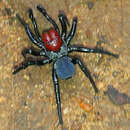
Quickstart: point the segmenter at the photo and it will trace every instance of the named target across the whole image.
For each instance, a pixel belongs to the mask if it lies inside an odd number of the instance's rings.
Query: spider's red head
[[[59,51],[59,50],[62,45],[62,41],[59,35],[56,31],[55,29],[50,29],[49,31],[45,32],[43,32],[42,37],[42,39],[44,43],[44,45],[48,51]]]

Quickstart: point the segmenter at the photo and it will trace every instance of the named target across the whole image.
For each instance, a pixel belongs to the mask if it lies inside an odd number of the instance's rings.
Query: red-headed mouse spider
[[[62,126],[63,124],[61,107],[60,92],[59,84],[58,79],[58,78],[65,79],[71,78],[75,73],[75,64],[78,64],[79,66],[86,76],[90,81],[96,93],[98,92],[98,90],[94,81],[87,67],[85,67],[81,60],[78,58],[73,58],[69,56],[69,53],[74,52],[95,53],[99,53],[109,55],[118,58],[118,55],[102,49],[96,48],[92,48],[75,46],[71,46],[70,43],[75,33],[77,24],[77,17],[74,17],[72,22],[72,26],[68,34],[67,33],[67,27],[69,24],[68,20],[66,16],[63,12],[59,12],[59,13],[58,17],[61,24],[61,30],[60,32],[59,28],[56,23],[48,14],[44,8],[40,5],[38,5],[37,8],[43,15],[53,26],[53,27],[43,32],[41,36],[40,34],[37,25],[36,21],[33,15],[32,9],[29,9],[29,18],[31,19],[34,29],[34,34],[31,30],[28,24],[17,14],[17,17],[21,23],[24,27],[27,34],[30,39],[35,45],[39,47],[39,50],[32,48],[27,48],[23,49],[22,54],[24,56],[25,60],[21,63],[18,65],[14,67],[14,71],[13,74],[15,74],[21,70],[25,69],[29,66],[33,65],[37,65],[39,66],[47,64],[53,62],[52,71],[52,75],[55,93],[59,120],[59,122]],[[26,53],[35,56],[41,56],[41,58],[38,58],[26,57]]]

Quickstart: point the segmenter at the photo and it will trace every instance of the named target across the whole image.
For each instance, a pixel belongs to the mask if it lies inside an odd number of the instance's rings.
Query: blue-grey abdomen
[[[73,63],[72,62],[71,58],[70,58],[66,56],[60,58],[55,62],[55,66],[56,72],[59,78],[60,77],[62,79],[66,79],[72,77],[74,75],[75,71],[75,67]]]

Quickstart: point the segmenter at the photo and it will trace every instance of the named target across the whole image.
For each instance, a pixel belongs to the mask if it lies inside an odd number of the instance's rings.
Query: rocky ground
[[[64,10],[71,24],[73,16],[78,16],[78,24],[76,34],[71,43],[74,44],[92,47],[98,46],[121,56],[117,59],[109,56],[97,54],[73,53],[71,55],[80,57],[84,63],[89,69],[99,89],[98,99],[94,100],[95,94],[91,84],[77,65],[76,66],[76,73],[72,78],[65,81],[60,80],[60,85],[61,95],[64,126],[65,130],[118,130],[126,130],[130,129],[130,104],[118,105],[113,103],[105,93],[103,92],[107,90],[107,85],[111,85],[120,92],[125,93],[130,97],[130,13],[130,0],[117,0],[119,1],[111,0],[63,0],[59,2],[59,0],[9,0],[0,0],[0,130],[61,130],[60,126],[58,124],[58,119],[53,86],[52,78],[51,76],[52,64],[46,65],[42,67],[32,66],[22,71],[15,75],[12,75],[13,70],[13,66],[21,62],[23,59],[21,52],[23,48],[32,46],[31,42],[28,38],[23,27],[15,16],[18,12],[30,25],[32,27],[30,20],[27,13],[28,8],[32,8],[40,30],[41,32],[51,26],[47,20],[37,11],[36,6],[38,4],[42,4],[51,16],[55,19],[60,27],[60,24],[57,17],[59,10]]]

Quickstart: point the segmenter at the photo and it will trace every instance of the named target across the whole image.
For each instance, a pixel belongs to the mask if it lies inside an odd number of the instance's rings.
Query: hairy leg
[[[14,66],[14,69],[13,74],[15,74],[22,70],[27,68],[27,67],[32,65],[36,65],[40,66],[51,62],[51,60],[49,59],[41,58],[37,58],[29,57],[27,58],[22,62],[18,65]]]
[[[34,27],[35,34],[37,38],[38,40],[39,38],[39,41],[43,42],[41,38],[37,24],[37,23],[34,17],[32,9],[31,8],[27,11],[29,12],[29,17],[31,20]]]
[[[71,46],[68,48],[68,52],[72,52],[75,51],[79,52],[92,53],[97,53],[104,54],[112,56],[116,58],[120,57],[119,56],[118,54],[114,54],[108,51],[102,50],[104,49],[97,48],[93,48],[81,47]]]
[[[77,24],[77,17],[74,17],[73,20],[71,29],[68,35],[66,40],[67,44],[68,46],[73,37],[75,33]]]
[[[62,30],[61,35],[62,39],[66,40],[64,39],[66,39],[67,31],[67,23],[69,27],[69,22],[64,12],[63,11],[59,11],[59,15],[58,15],[60,23],[61,23]]]
[[[56,98],[57,107],[59,120],[60,125],[63,125],[62,115],[61,108],[61,104],[60,95],[60,91],[58,79],[55,68],[54,69],[54,65],[53,68],[52,75],[54,87]]]
[[[54,27],[56,31],[60,34],[59,28],[58,27],[56,23],[48,14],[45,9],[45,8],[40,5],[38,5],[37,8],[43,15],[44,17],[45,15],[45,17]]]
[[[90,81],[96,93],[98,92],[98,90],[94,81],[92,77],[90,72],[87,67],[85,67],[83,63],[82,63],[80,59],[76,58],[73,58],[72,61],[74,64],[78,64],[81,69],[88,78]]]
[[[33,43],[39,47],[45,50],[45,49],[42,43],[36,39],[36,37],[31,30],[28,24],[21,18],[19,14],[16,14],[17,17],[21,23],[23,25],[28,36]]]
[[[22,54],[25,59],[27,54],[28,54],[36,56],[44,56],[45,54],[45,52],[41,50],[37,49],[33,47],[29,48],[25,48],[22,50]]]

